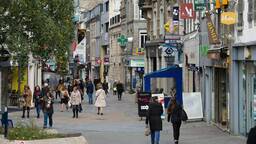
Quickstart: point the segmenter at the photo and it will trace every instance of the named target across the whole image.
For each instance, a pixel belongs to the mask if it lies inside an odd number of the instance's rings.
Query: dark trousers
[[[121,100],[122,98],[122,92],[118,92],[118,100]]]
[[[31,107],[23,106],[23,113],[22,117],[24,118],[25,116],[25,112],[27,109],[27,118],[29,118],[30,108]]]
[[[74,117],[78,118],[79,105],[73,105],[73,118],[76,118]]]
[[[60,98],[60,91],[57,90],[56,93],[55,97],[56,95],[56,99],[57,99],[59,95]]]
[[[173,123],[173,136],[175,141],[178,141],[179,140],[180,132],[181,122],[175,122],[177,123]]]

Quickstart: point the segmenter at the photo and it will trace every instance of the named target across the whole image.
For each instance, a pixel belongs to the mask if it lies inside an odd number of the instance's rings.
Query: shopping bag
[[[144,135],[145,133],[145,136],[149,136],[151,133],[150,129],[147,127],[145,129]]]

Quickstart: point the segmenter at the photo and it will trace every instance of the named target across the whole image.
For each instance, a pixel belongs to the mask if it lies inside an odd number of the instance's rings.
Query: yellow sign
[[[221,15],[221,23],[227,25],[231,25],[237,23],[237,13],[233,12],[223,12]]]
[[[168,21],[164,26],[165,30],[168,32],[170,32],[170,21]]]

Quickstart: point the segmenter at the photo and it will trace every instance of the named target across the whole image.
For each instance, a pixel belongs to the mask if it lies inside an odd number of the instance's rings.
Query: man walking
[[[94,88],[93,84],[91,80],[89,80],[86,86],[86,92],[88,96],[89,102],[89,104],[93,104],[93,96]]]
[[[119,80],[116,86],[117,87],[118,99],[120,102],[122,98],[122,94],[124,91],[124,86],[123,85]]]

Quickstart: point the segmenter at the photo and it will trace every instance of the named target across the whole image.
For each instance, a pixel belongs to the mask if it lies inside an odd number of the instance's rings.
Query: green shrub
[[[57,138],[61,138],[65,137],[64,135],[60,134],[54,134],[48,133],[41,128],[37,127],[34,121],[31,122],[27,123],[17,123],[16,127],[9,129],[9,130],[7,138],[10,140],[31,140],[42,139]]]

